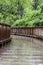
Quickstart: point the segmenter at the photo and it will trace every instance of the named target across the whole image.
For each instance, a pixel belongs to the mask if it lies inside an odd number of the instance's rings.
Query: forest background
[[[4,23],[9,24],[13,27],[27,27],[32,26],[30,27],[35,26],[43,26],[43,0],[0,0],[0,23]]]

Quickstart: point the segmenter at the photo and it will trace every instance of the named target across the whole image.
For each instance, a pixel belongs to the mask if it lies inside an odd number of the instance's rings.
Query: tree
[[[32,6],[34,10],[36,10],[39,4],[39,0],[33,0],[33,5]]]
[[[20,17],[21,19],[24,13],[24,9],[23,6],[20,1],[21,0],[17,0],[18,9],[17,7],[18,14]]]

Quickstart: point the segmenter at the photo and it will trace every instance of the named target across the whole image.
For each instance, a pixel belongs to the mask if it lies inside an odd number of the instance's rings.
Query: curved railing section
[[[40,38],[43,39],[43,27],[20,27],[22,28],[18,27],[14,27],[16,28],[12,28],[11,33],[11,34],[18,35],[27,36],[36,38]]]

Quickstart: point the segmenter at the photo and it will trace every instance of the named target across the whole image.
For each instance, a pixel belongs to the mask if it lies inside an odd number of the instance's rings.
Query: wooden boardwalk
[[[42,41],[35,39],[27,37],[16,36],[12,35],[12,37],[11,35],[12,39],[11,43],[8,43],[7,45],[2,48],[0,48],[0,65],[43,65],[43,41]]]

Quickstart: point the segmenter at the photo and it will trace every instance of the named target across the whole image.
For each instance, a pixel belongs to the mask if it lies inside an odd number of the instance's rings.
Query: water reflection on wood
[[[11,36],[12,38],[12,42],[11,43],[7,45],[2,48],[0,48],[0,65],[43,65],[43,41],[36,39],[27,37],[15,36]]]

